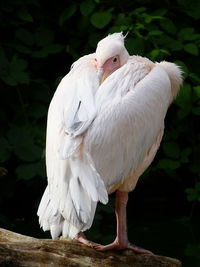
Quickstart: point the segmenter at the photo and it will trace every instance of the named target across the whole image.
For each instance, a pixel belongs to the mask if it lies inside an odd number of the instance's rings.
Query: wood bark
[[[167,257],[155,255],[136,255],[130,250],[111,252],[99,252],[82,244],[80,244],[75,241],[64,239],[55,240],[43,239],[37,239],[12,232],[4,229],[0,229],[0,266],[3,267],[45,267],[49,266],[60,267],[74,267],[78,266],[83,267],[115,267],[158,267],[181,267],[181,263],[179,260]]]

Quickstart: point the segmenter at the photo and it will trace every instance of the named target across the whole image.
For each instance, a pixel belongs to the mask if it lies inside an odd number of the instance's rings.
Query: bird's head
[[[96,62],[98,75],[101,83],[112,73],[116,70],[122,66],[127,62],[129,55],[124,45],[124,38],[125,38],[122,33],[116,33],[109,35],[98,43],[96,51]]]

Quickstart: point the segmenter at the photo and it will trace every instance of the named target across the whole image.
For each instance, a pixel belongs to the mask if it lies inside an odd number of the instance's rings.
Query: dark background
[[[184,266],[200,266],[200,232],[199,228],[200,174],[200,127],[199,123],[200,109],[200,65],[199,60],[200,34],[196,25],[200,17],[200,1],[193,0],[157,1],[150,0],[118,1],[89,0],[73,1],[6,0],[0,2],[0,126],[0,227],[36,237],[49,237],[49,233],[43,233],[39,227],[36,214],[38,205],[46,185],[46,179],[44,159],[46,119],[48,106],[56,87],[60,80],[68,71],[72,62],[81,56],[95,51],[96,43],[109,33],[119,31],[129,32],[126,41],[126,46],[130,54],[138,54],[149,58],[154,61],[165,60],[175,62],[181,66],[184,72],[185,82],[176,101],[170,108],[167,115],[165,135],[160,149],[152,165],[141,178],[134,192],[130,194],[130,201],[128,205],[128,223],[130,240],[141,246],[160,254],[176,257],[184,261]],[[113,240],[115,232],[115,219],[113,210],[114,196],[110,196],[110,203],[106,206],[99,205],[94,223],[88,235],[93,241],[106,243]]]

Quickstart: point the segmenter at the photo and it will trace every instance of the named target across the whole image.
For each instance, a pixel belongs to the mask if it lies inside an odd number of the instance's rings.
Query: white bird
[[[168,62],[154,63],[146,58],[138,56],[129,56],[124,44],[124,36],[120,33],[114,33],[101,40],[97,46],[96,52],[82,57],[73,64],[71,70],[61,81],[50,104],[48,115],[46,145],[46,161],[48,184],[38,209],[39,222],[44,231],[50,230],[53,239],[60,236],[74,238],[78,241],[102,251],[112,249],[123,249],[128,248],[138,253],[151,253],[130,243],[127,236],[126,215],[126,207],[128,199],[128,193],[134,189],[139,178],[151,163],[159,147],[164,131],[164,121],[168,107],[176,96],[182,82],[181,71],[177,65]],[[116,203],[117,235],[114,242],[105,246],[87,240],[83,232],[91,227],[98,201],[104,204],[108,203],[108,194],[116,191]]]

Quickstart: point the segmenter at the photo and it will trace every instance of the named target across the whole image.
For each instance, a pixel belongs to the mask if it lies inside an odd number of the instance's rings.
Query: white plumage
[[[129,56],[124,46],[124,36],[120,33],[115,33],[105,38],[98,44],[96,53],[85,56],[74,63],[70,72],[63,78],[54,95],[49,108],[47,127],[46,150],[46,161],[48,184],[38,210],[39,221],[44,231],[50,230],[52,238],[56,238],[61,234],[65,237],[73,238],[80,232],[90,228],[93,221],[97,202],[108,203],[108,194],[114,191],[130,192],[135,186],[139,177],[151,163],[159,147],[164,129],[164,120],[168,107],[177,94],[182,81],[180,69],[174,64],[168,62],[154,63],[147,59],[137,56]],[[103,81],[99,82],[99,70],[110,64],[115,64],[115,60],[110,61],[115,56],[119,57],[120,66],[108,73]]]

